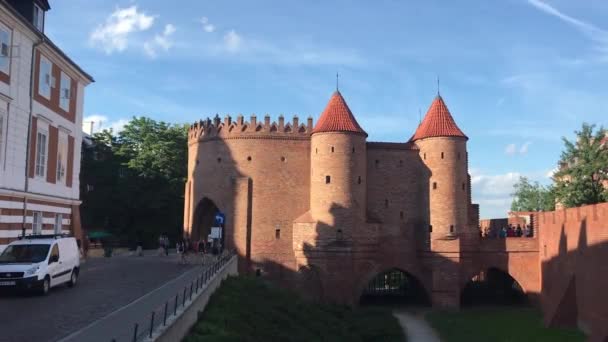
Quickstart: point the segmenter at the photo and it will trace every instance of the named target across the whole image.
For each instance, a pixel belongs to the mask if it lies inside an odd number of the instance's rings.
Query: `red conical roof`
[[[420,139],[432,137],[462,137],[468,140],[468,138],[458,127],[450,113],[442,98],[438,95],[434,100],[426,114],[423,120],[410,140],[413,141]]]
[[[350,132],[364,134],[367,136],[366,132],[361,128],[339,91],[335,91],[316,124],[313,130],[313,133],[326,132]]]

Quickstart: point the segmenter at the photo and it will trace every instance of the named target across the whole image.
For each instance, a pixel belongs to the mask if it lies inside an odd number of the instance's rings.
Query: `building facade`
[[[94,80],[44,35],[45,16],[50,7],[47,0],[0,0],[0,210],[0,249],[23,233],[29,234],[70,233],[80,237],[79,196],[79,178],[84,88]]]
[[[358,123],[341,94],[336,90],[315,126],[310,118],[302,124],[296,116],[288,123],[282,117],[272,124],[268,115],[261,122],[253,115],[247,123],[241,115],[234,121],[229,117],[197,122],[189,130],[188,178],[185,190],[184,233],[193,239],[206,238],[213,221],[214,212],[225,213],[226,247],[237,249],[242,258],[241,271],[254,271],[286,283],[319,292],[316,296],[349,303],[355,302],[363,289],[376,274],[388,269],[401,269],[419,279],[429,293],[434,305],[451,307],[458,306],[461,284],[470,279],[473,266],[472,255],[461,251],[466,248],[475,249],[479,244],[478,206],[471,203],[466,135],[459,129],[441,96],[437,96],[413,136],[405,142],[368,142],[366,133]]]

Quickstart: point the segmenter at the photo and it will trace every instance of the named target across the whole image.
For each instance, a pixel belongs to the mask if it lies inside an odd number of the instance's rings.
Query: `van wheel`
[[[47,295],[50,289],[50,280],[47,275],[44,279],[40,286],[39,290],[39,294],[45,296],[43,295]]]
[[[69,287],[73,287],[76,285],[78,277],[78,270],[76,269],[74,269],[71,274],[71,277],[69,281],[68,280],[68,285]]]

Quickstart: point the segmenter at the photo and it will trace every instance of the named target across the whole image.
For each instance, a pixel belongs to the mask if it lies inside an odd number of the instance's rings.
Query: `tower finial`
[[[336,72],[336,91],[339,91],[339,74],[340,73]]]
[[[440,82],[439,75],[437,75],[437,95],[440,96]]]

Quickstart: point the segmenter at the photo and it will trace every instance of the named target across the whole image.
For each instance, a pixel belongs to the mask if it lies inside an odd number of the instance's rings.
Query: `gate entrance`
[[[430,299],[421,282],[412,275],[404,271],[397,269],[392,269],[378,275],[371,280],[363,291],[360,301],[360,305],[395,305],[399,306],[403,305],[430,306]]]
[[[201,239],[206,241],[207,237],[211,232],[211,228],[214,224],[215,220],[215,215],[219,210],[213,201],[206,197],[205,196],[198,204],[195,210],[194,214],[191,234],[190,238],[194,241]]]
[[[461,306],[487,305],[523,305],[528,303],[527,297],[518,282],[507,273],[497,268],[491,268],[486,271],[482,271],[471,279],[465,286],[461,295]]]

